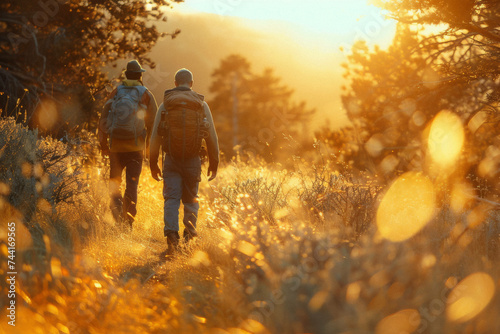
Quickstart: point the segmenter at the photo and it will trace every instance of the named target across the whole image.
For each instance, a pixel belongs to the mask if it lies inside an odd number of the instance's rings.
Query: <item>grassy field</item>
[[[162,184],[153,180],[146,165],[140,183],[137,220],[130,236],[117,231],[108,208],[107,167],[101,160],[81,162],[83,146],[38,140],[28,132],[9,123],[3,130],[2,141],[9,149],[2,151],[1,164],[4,178],[0,184],[2,221],[0,269],[4,277],[8,271],[7,222],[16,222],[16,327],[7,325],[8,283],[2,279],[2,318],[0,330],[6,333],[379,333],[499,333],[500,329],[499,215],[495,205],[478,197],[478,190],[462,189],[469,196],[455,196],[457,184],[467,186],[463,181],[441,182],[439,178],[421,173],[406,173],[386,184],[365,175],[338,171],[334,156],[324,153],[291,160],[286,166],[236,160],[223,165],[216,180],[210,183],[203,177],[200,194],[199,237],[168,262],[160,256],[164,249]],[[23,156],[21,163],[13,156]],[[35,146],[36,156],[29,155]],[[27,212],[33,213],[26,221]]]

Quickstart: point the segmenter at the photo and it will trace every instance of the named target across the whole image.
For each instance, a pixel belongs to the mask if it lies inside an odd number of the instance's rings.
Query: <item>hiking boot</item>
[[[121,228],[123,225],[123,219],[122,214],[118,212],[118,210],[112,208],[111,213],[112,211],[112,214],[115,224],[114,226],[118,229],[122,229]]]
[[[135,219],[133,218],[135,217],[128,216],[123,220],[122,224],[122,228],[124,233],[128,233],[128,234],[132,233],[133,225]]]
[[[187,244],[194,238],[198,236],[197,232],[193,229],[184,228],[183,236],[185,244]]]
[[[180,237],[178,232],[169,232],[166,234],[168,247],[166,254],[167,255],[174,255],[179,249],[179,243]]]

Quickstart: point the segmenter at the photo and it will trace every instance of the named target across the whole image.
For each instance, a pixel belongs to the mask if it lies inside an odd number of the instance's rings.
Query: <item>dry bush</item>
[[[262,325],[271,333],[331,333],[342,332],[373,333],[383,319],[402,310],[410,310],[412,333],[466,333],[471,331],[484,333],[495,332],[500,329],[495,313],[500,306],[500,300],[496,295],[489,306],[479,317],[464,324],[446,321],[446,309],[451,302],[449,298],[451,292],[458,282],[474,272],[485,270],[494,278],[500,275],[498,268],[493,270],[488,260],[477,261],[478,253],[472,253],[469,247],[461,245],[444,249],[442,253],[434,253],[429,230],[407,243],[389,243],[373,233],[364,234],[356,243],[345,243],[338,232],[329,231],[318,233],[309,225],[296,223],[279,228],[263,221],[256,221],[250,218],[234,226],[233,232],[214,230],[191,251],[186,252],[172,263],[169,274],[169,286],[176,297],[189,307],[189,313],[203,319],[207,327],[197,327],[197,332],[209,332],[210,328],[235,328],[251,319]]]
[[[2,214],[1,243],[5,242],[7,222],[15,221],[18,232],[16,241],[20,246],[17,250],[19,265],[26,264],[28,277],[30,270],[43,272],[51,270],[50,263],[52,257],[56,257],[65,264],[70,264],[77,244],[81,241],[84,230],[81,226],[84,222],[83,218],[91,213],[95,216],[87,222],[87,228],[100,222],[95,209],[88,205],[89,192],[97,190],[94,184],[91,188],[87,182],[80,153],[76,148],[75,143],[65,143],[49,138],[39,138],[37,132],[29,130],[18,124],[12,119],[0,120],[0,186],[2,190],[0,200],[0,209]],[[74,214],[79,209],[80,214]]]
[[[309,218],[313,224],[328,228],[335,227],[342,231],[346,239],[357,239],[370,228],[375,216],[378,195],[383,188],[367,175],[362,174],[355,176],[346,172],[342,174],[328,167],[328,162],[323,161],[311,166],[300,166],[306,170],[298,169],[300,184],[297,191],[304,210],[309,211]]]
[[[291,175],[286,170],[282,171],[266,169],[261,166],[245,166],[241,164],[238,166],[234,165],[228,168],[232,169],[236,173],[231,177],[225,177],[226,182],[220,187],[219,193],[220,195],[219,204],[226,205],[237,212],[242,212],[249,209],[257,211],[260,219],[276,224],[276,220],[274,214],[281,209],[285,207],[290,199],[292,191],[287,185]],[[242,198],[242,194],[245,199],[243,204]]]
[[[375,216],[380,188],[368,178],[337,172],[326,164],[298,161],[294,169],[272,168],[256,162],[222,167],[216,182],[201,183],[199,237],[169,262],[159,256],[167,246],[163,235],[162,184],[152,180],[146,168],[141,177],[137,220],[132,235],[110,234],[111,224],[107,220],[107,194],[103,177],[108,170],[96,160],[82,175],[85,191],[68,198],[63,191],[82,190],[68,180],[68,189],[60,192],[61,196],[72,202],[58,201],[55,216],[51,210],[34,215],[47,236],[43,242],[51,251],[48,274],[25,265],[19,275],[19,329],[32,332],[95,333],[246,333],[388,333],[392,331],[419,333],[500,333],[497,317],[500,308],[498,259],[490,255],[498,251],[498,214],[492,207],[471,207],[468,212],[454,213],[445,206],[437,208],[439,212],[427,226],[414,237],[403,242],[389,242],[381,237],[375,227]],[[459,283],[474,273],[483,273],[494,282],[494,291],[482,291],[483,297],[491,292],[491,302],[476,316],[464,322],[450,320],[447,314],[456,292],[467,303],[481,298]],[[87,233],[85,243],[59,241],[87,231],[85,224],[92,233]],[[68,260],[52,252],[54,248],[74,255]],[[68,177],[55,166],[53,173],[62,180]],[[470,225],[471,217],[483,217],[481,224]],[[58,162],[67,166],[69,156]],[[3,253],[1,271],[6,271]]]

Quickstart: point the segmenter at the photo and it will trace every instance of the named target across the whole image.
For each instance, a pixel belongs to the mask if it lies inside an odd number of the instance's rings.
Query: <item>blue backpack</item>
[[[143,86],[124,86],[122,85],[117,88],[117,92],[113,99],[112,103],[106,123],[106,130],[110,139],[110,147],[112,144],[112,139],[130,139],[134,138],[137,144],[138,136],[144,136],[146,132],[145,125],[146,106],[140,103],[143,95],[146,92],[147,88]]]

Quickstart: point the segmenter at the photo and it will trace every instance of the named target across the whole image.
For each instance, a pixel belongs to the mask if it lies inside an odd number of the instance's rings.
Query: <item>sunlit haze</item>
[[[173,6],[168,12],[167,32],[178,28],[182,31],[178,38],[172,41],[167,40],[156,47],[152,57],[172,74],[179,67],[192,67],[195,71],[197,88],[207,94],[211,73],[217,66],[221,59],[231,54],[243,54],[257,71],[262,71],[266,67],[272,68],[285,84],[295,91],[294,98],[306,102],[308,106],[317,110],[315,118],[311,123],[312,128],[324,123],[325,116],[336,126],[346,125],[347,119],[340,101],[340,87],[343,83],[341,63],[346,61],[345,57],[356,40],[363,39],[371,46],[376,44],[384,48],[389,45],[394,35],[395,25],[393,21],[386,20],[380,9],[369,5],[364,0],[344,1],[325,1],[321,0],[312,2],[279,0],[273,1],[212,1],[190,0]],[[168,85],[173,80],[166,78]]]
[[[252,333],[492,334],[500,331],[500,0],[70,0],[1,0],[0,5],[0,307],[0,333],[176,333],[227,334]]]
[[[382,22],[381,10],[367,4],[367,0],[354,0],[350,1],[338,0],[317,0],[313,1],[289,0],[275,0],[237,1],[216,1],[190,0],[177,7],[180,11],[187,12],[203,12],[216,14],[224,16],[232,16],[258,20],[277,20],[289,22],[295,24],[299,28],[303,28],[315,33],[329,33],[350,35],[357,27],[357,22],[370,18],[375,19],[379,22]]]

